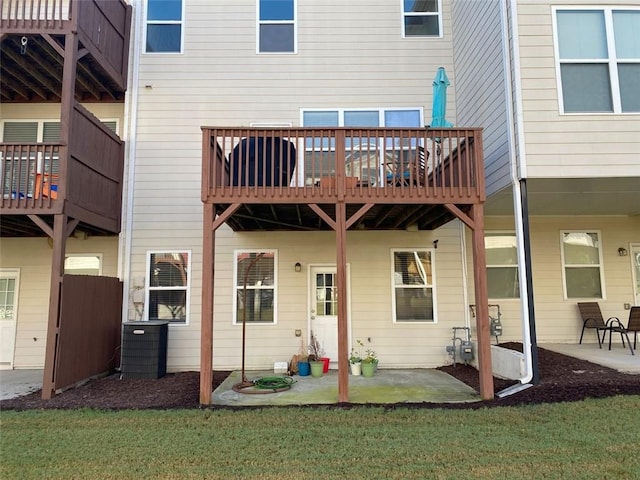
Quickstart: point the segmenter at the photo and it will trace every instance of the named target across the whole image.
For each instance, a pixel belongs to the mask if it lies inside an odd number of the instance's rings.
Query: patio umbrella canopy
[[[431,119],[430,127],[435,128],[446,128],[453,127],[453,124],[446,120],[446,91],[450,83],[445,71],[444,67],[439,67],[436,74],[433,85],[432,121]]]

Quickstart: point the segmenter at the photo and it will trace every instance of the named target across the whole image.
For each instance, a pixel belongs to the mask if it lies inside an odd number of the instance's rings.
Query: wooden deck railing
[[[0,0],[0,10],[3,30],[8,29],[24,28],[29,29],[62,29],[65,21],[72,19],[72,5],[75,0]]]
[[[290,128],[280,129],[203,127],[202,201],[212,203],[227,203],[231,202],[252,203],[268,201],[275,203],[302,203],[307,202],[328,203],[343,199],[354,202],[369,201],[380,203],[476,203],[484,200],[484,184],[481,130],[476,128],[466,129],[390,128]]]
[[[0,143],[0,212],[4,214],[47,213],[60,213],[65,200],[76,206],[105,218],[110,224],[119,225],[122,190],[122,179],[124,164],[124,142],[114,133],[81,105],[76,102],[72,113],[70,142],[68,146],[61,142],[53,143]]]

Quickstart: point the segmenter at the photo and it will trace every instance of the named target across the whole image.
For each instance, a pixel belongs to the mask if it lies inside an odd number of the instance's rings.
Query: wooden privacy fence
[[[123,294],[122,282],[116,278],[98,276],[64,275],[62,282],[60,312],[58,321],[59,329],[56,345],[56,354],[54,376],[54,390],[63,389],[93,376],[112,371],[119,366],[121,335],[121,310]]]

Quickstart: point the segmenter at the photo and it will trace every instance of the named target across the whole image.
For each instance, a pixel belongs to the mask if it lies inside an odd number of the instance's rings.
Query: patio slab
[[[640,344],[638,344],[638,349],[633,356],[628,347],[623,347],[619,338],[614,335],[611,350],[608,350],[608,339],[606,344],[599,348],[597,343],[569,344],[563,344],[547,343],[539,344],[540,347],[558,353],[588,361],[626,373],[636,374],[640,374]]]
[[[370,403],[381,404],[430,402],[435,403],[454,403],[479,401],[480,397],[477,392],[466,384],[443,372],[432,369],[379,369],[372,378],[349,375],[349,403],[364,404]],[[223,406],[269,406],[327,404],[338,403],[338,371],[331,370],[320,378],[293,376],[295,382],[291,389],[283,392],[263,394],[236,393],[231,387],[241,381],[241,371],[234,371],[213,393],[212,404]],[[275,377],[272,371],[252,371],[245,373],[250,382],[261,377]]]
[[[42,388],[43,380],[43,369],[25,369],[23,370],[0,370],[0,400],[14,398],[34,392]]]

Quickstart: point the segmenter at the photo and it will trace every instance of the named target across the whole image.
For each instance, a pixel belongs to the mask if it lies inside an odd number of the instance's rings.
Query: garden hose
[[[238,393],[253,394],[263,394],[276,393],[289,390],[295,381],[292,377],[278,376],[274,376],[272,377],[264,377],[251,381],[244,378],[243,381],[233,385],[232,389]]]
[[[290,388],[295,381],[292,377],[286,376],[275,376],[271,377],[265,377],[259,378],[253,381],[254,386],[259,389],[278,390],[285,388]]]

